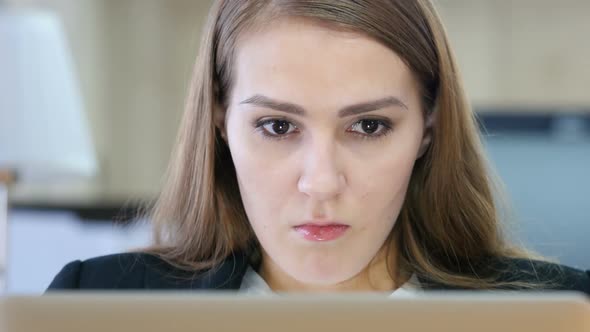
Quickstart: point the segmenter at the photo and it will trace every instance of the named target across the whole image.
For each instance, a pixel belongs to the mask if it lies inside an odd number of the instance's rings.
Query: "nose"
[[[316,144],[310,149],[304,150],[303,168],[298,183],[298,190],[307,195],[315,200],[322,201],[328,200],[337,196],[343,191],[346,181],[344,174],[340,169],[336,154],[336,149],[333,144],[327,143]]]

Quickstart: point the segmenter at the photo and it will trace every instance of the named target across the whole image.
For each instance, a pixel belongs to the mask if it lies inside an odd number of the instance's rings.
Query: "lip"
[[[350,227],[349,225],[339,223],[335,222],[329,222],[324,221],[320,222],[309,222],[292,227],[295,231],[297,233],[305,239],[310,241],[319,242],[323,242],[335,240],[343,236],[347,232]]]

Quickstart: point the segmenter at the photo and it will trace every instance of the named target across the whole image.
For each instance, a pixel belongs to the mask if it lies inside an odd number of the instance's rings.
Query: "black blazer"
[[[141,253],[124,253],[93,258],[85,261],[75,261],[68,264],[59,272],[49,286],[48,290],[81,289],[91,290],[104,289],[140,290],[145,289],[169,290],[176,289],[185,289],[208,290],[214,289],[227,290],[237,290],[240,286],[248,265],[248,261],[245,255],[235,254],[229,257],[217,268],[197,274],[191,273],[178,269],[153,255]],[[521,259],[497,259],[489,266],[500,271],[505,271],[501,275],[500,281],[551,282],[542,289],[550,290],[565,290],[583,292],[590,297],[590,270],[586,272],[569,267],[551,263]],[[422,288],[434,290],[455,290],[462,289],[456,287],[433,282],[426,278],[418,277]]]

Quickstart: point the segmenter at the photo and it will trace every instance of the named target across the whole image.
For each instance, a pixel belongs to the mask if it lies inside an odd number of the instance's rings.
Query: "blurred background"
[[[202,28],[211,0],[0,0],[0,179],[9,190],[0,190],[0,201],[8,195],[8,205],[0,204],[0,282],[6,294],[41,294],[59,269],[71,260],[118,252],[150,243],[150,233],[145,221],[130,220],[142,202],[150,201],[157,195],[177,130]],[[461,68],[469,97],[484,129],[484,141],[492,162],[504,182],[513,207],[513,237],[536,251],[569,265],[590,269],[590,93],[590,0],[440,0],[435,1],[445,24]]]

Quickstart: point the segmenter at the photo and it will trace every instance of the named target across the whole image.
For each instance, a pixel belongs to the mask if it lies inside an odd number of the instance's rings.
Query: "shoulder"
[[[143,288],[146,265],[153,263],[157,263],[158,258],[150,255],[137,253],[123,253],[97,257],[83,261],[77,260],[66,264],[54,278],[48,289],[74,289],[79,288],[83,289],[134,288]]]
[[[484,288],[488,290],[547,291],[569,291],[582,292],[590,297],[590,271],[586,271],[568,266],[545,261],[522,258],[493,257],[485,259],[475,264],[476,268],[470,277],[484,277],[493,279],[492,285]],[[483,288],[471,288],[433,281],[430,277],[419,276],[420,282],[425,289],[436,290],[477,290]]]
[[[75,289],[184,289],[238,288],[245,271],[244,259],[235,255],[230,256],[218,266],[213,269],[204,271],[187,271],[174,266],[154,255],[139,252],[137,253],[123,253],[97,257],[82,261],[78,260],[66,264],[54,278],[48,287],[48,291],[56,290]]]
[[[502,258],[495,261],[491,267],[499,273],[499,281],[509,283],[529,283],[533,285],[538,285],[537,289],[551,290],[578,291],[590,295],[590,271],[586,271],[572,267],[551,262],[535,260],[515,258]]]

